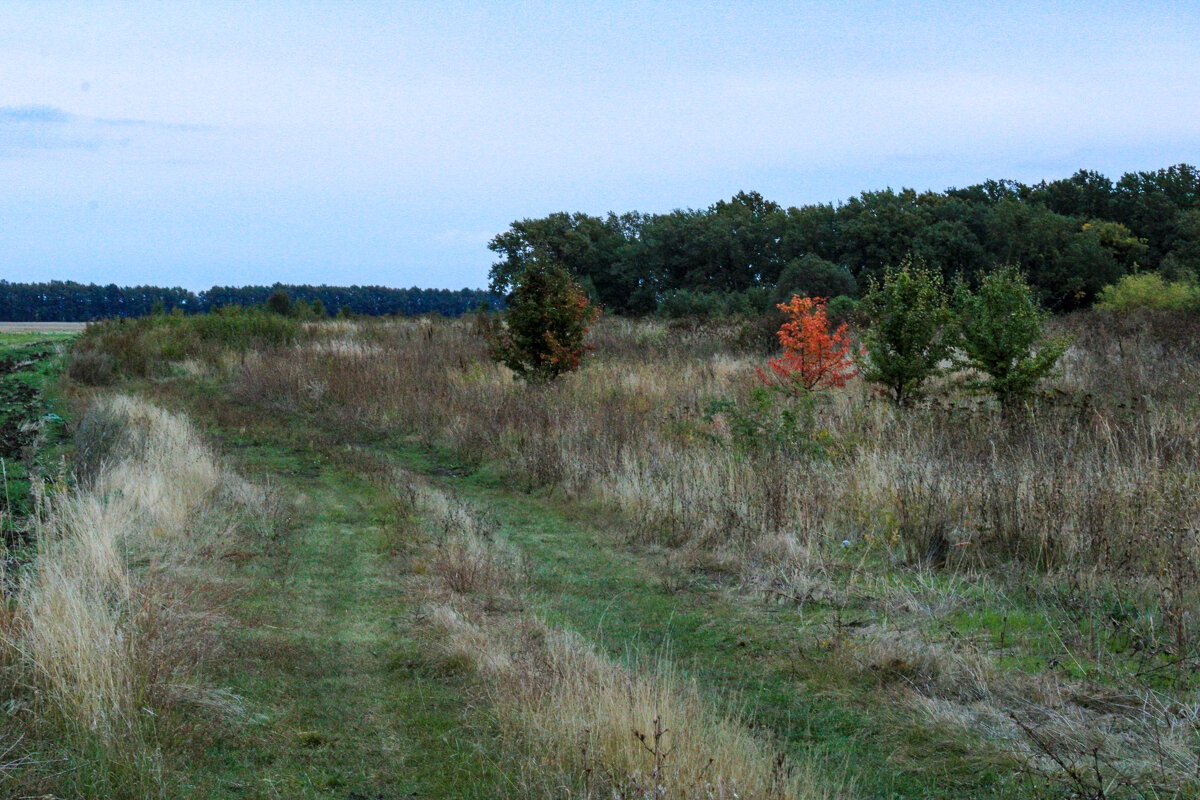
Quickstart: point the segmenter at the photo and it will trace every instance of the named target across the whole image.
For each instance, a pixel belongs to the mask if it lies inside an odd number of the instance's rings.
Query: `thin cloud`
[[[74,117],[61,109],[45,105],[30,105],[26,106],[14,106],[0,107],[0,125],[9,124],[58,124],[70,122]]]
[[[109,147],[124,147],[135,141],[132,132],[159,133],[197,132],[211,130],[211,126],[173,123],[138,119],[92,117],[72,113],[60,108],[48,105],[27,105],[23,106],[0,106],[0,156],[42,151],[77,150],[93,151]]]
[[[91,120],[97,124],[113,127],[132,127],[162,131],[202,132],[215,130],[213,126],[198,124],[166,123],[166,122],[119,118],[115,119],[95,118]]]

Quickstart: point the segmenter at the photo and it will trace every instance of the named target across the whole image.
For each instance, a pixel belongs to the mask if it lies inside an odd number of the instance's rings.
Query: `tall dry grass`
[[[796,800],[836,796],[836,790],[809,767],[794,765],[749,731],[739,718],[716,711],[695,685],[676,672],[666,660],[629,666],[612,661],[572,632],[551,628],[537,619],[474,621],[448,603],[431,608],[430,618],[447,659],[470,666],[480,678],[500,728],[508,759],[517,766],[508,772],[509,795],[533,798],[579,797],[587,799],[686,800],[748,798],[759,800]]]
[[[97,400],[80,422],[81,436],[87,436],[80,487],[47,501],[36,524],[37,554],[16,585],[4,645],[15,672],[20,701],[28,704],[36,727],[53,732],[66,749],[57,755],[71,763],[66,771],[76,790],[86,794],[154,795],[161,787],[161,767],[156,751],[157,719],[165,709],[206,700],[195,671],[211,641],[204,612],[190,606],[175,582],[198,564],[216,558],[247,520],[265,508],[266,495],[222,466],[187,420],[130,396],[115,396]]]
[[[338,327],[325,342],[253,354],[232,375],[242,398],[269,407],[316,415],[348,430],[405,430],[470,462],[488,461],[520,486],[600,499],[624,511],[644,540],[732,549],[760,566],[816,544],[865,540],[888,543],[891,557],[911,562],[943,559],[946,545],[970,540],[973,557],[986,560],[1019,559],[1049,570],[1086,564],[1116,571],[1158,571],[1172,530],[1185,529],[1200,519],[1200,496],[1194,490],[1200,470],[1200,419],[1190,387],[1200,380],[1200,353],[1159,326],[1117,328],[1115,338],[1102,335],[1107,319],[1090,317],[1062,322],[1078,339],[1048,391],[1024,416],[1003,415],[949,386],[925,407],[900,411],[878,401],[860,384],[822,398],[813,411],[813,430],[832,445],[809,453],[786,447],[731,448],[726,414],[710,420],[705,413],[714,398],[745,398],[758,383],[754,370],[762,358],[732,348],[727,333],[606,319],[595,334],[596,357],[584,370],[550,386],[525,386],[488,360],[469,323],[420,321]]]
[[[712,400],[726,397],[748,409],[763,355],[743,348],[738,333],[728,328],[605,319],[594,331],[595,356],[582,370],[551,385],[526,386],[487,359],[484,343],[470,321],[419,320],[312,326],[303,344],[254,350],[236,359],[203,358],[246,404],[312,419],[347,438],[398,432],[443,449],[464,464],[483,464],[521,489],[557,493],[620,512],[623,532],[636,539],[739,565],[745,581],[772,596],[851,607],[884,607],[890,627],[861,631],[868,654],[845,659],[844,668],[859,674],[858,658],[879,667],[863,675],[899,675],[942,726],[957,717],[1010,743],[1016,750],[1045,749],[1004,715],[1011,713],[1064,743],[1058,758],[1087,760],[1087,742],[1070,731],[1086,730],[1115,744],[1114,763],[1131,774],[1156,771],[1155,785],[1168,788],[1193,779],[1194,760],[1169,754],[1196,737],[1196,673],[1200,660],[1200,449],[1200,320],[1178,315],[1119,316],[1089,313],[1054,321],[1057,331],[1075,338],[1057,374],[1026,409],[1007,413],[945,381],[917,408],[894,409],[858,382],[817,399],[806,422],[810,442],[746,441],[729,409],[711,415]],[[982,644],[966,683],[923,677],[928,663],[948,665],[943,675],[961,672],[930,637],[950,613],[914,611],[898,588],[925,574],[966,576],[970,583],[950,607],[962,611],[967,594],[999,615],[1044,617],[1052,633],[1026,628],[1018,637],[1049,637],[1056,654],[1037,677],[1053,685],[1043,693],[998,666],[1004,658],[1028,656],[1002,630],[997,658]],[[512,652],[489,645],[496,665],[514,661]],[[1103,698],[1113,687],[1127,699],[1112,704]],[[850,640],[840,627],[823,641]],[[883,586],[859,577],[878,573]]]
[[[526,798],[558,798],[652,800],[804,800],[834,796],[831,784],[808,768],[795,765],[749,731],[739,718],[717,711],[693,683],[677,672],[667,659],[633,659],[631,664],[617,663],[573,632],[556,629],[510,605],[506,613],[498,613],[495,601],[498,592],[519,598],[522,583],[519,557],[495,527],[471,507],[439,491],[423,485],[416,490],[417,507],[431,533],[428,543],[430,573],[441,582],[433,587],[427,617],[444,670],[470,669],[479,679],[497,721],[507,764],[505,795]],[[442,556],[452,546],[455,559]]]

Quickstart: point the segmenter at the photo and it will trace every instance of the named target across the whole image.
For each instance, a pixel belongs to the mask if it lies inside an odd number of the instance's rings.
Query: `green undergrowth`
[[[0,494],[0,525],[6,545],[18,555],[27,546],[25,521],[32,511],[31,480],[40,477],[47,478],[51,492],[63,476],[61,456],[67,442],[64,416],[56,385],[63,363],[68,336],[58,334],[0,333],[0,478],[3,484]]]
[[[80,383],[97,386],[109,385],[128,377],[161,377],[169,374],[174,364],[185,359],[211,363],[255,349],[268,349],[292,344],[302,337],[305,328],[298,320],[259,309],[230,306],[194,316],[177,313],[155,315],[139,318],[120,317],[92,323],[74,344],[68,368],[69,375]]]
[[[499,782],[490,761],[479,752],[488,737],[487,720],[471,705],[466,678],[413,669],[423,662],[422,642],[415,629],[415,607],[405,591],[398,559],[405,549],[405,530],[376,479],[380,465],[365,461],[350,463],[313,441],[279,440],[258,429],[241,433],[215,430],[230,455],[250,478],[270,483],[291,499],[290,520],[276,541],[238,558],[225,651],[211,680],[236,695],[244,711],[229,731],[208,738],[184,768],[188,796],[266,798],[484,797],[483,789]]]

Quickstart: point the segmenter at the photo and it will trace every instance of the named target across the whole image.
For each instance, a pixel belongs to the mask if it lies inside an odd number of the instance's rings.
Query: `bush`
[[[770,373],[759,370],[761,380],[792,394],[802,394],[817,390],[844,386],[857,372],[854,367],[854,349],[848,337],[847,325],[843,324],[831,331],[823,299],[794,296],[789,303],[778,305],[779,309],[789,315],[789,319],[779,328],[778,337],[784,349],[784,355],[769,361]]]
[[[828,302],[826,309],[832,325],[837,326],[844,324],[854,326],[864,322],[861,301],[846,295],[839,295],[831,298]]]
[[[300,327],[297,321],[271,313],[264,313],[256,309],[244,309],[236,306],[221,308],[207,314],[186,318],[183,328],[191,327],[200,341],[222,345],[232,350],[241,351],[255,348],[284,346],[293,343],[298,337]]]
[[[292,302],[288,294],[283,289],[276,289],[269,297],[266,303],[266,309],[272,313],[279,315],[286,316],[292,312]]]
[[[763,313],[773,306],[771,289],[765,287],[752,287],[740,292],[734,292],[723,295],[725,311],[728,316],[750,316]]]
[[[704,417],[711,422],[719,415],[723,415],[729,428],[730,443],[738,448],[749,451],[766,450],[780,450],[791,454],[817,458],[828,457],[836,443],[831,433],[818,425],[815,407],[817,397],[811,393],[798,396],[791,396],[768,387],[757,387],[741,400],[723,399],[711,401]]]
[[[670,319],[697,318],[710,318],[726,315],[726,304],[724,298],[719,294],[708,292],[695,292],[688,290],[673,290],[665,294],[659,303],[657,311],[658,315]]]
[[[561,374],[579,368],[587,348],[584,341],[589,324],[597,315],[595,308],[590,305],[583,291],[565,270],[556,264],[533,262],[522,271],[508,300],[508,308],[501,324],[488,335],[492,358],[507,366],[523,379],[536,382],[552,380]]]
[[[208,313],[190,316],[172,314],[134,319],[120,318],[91,324],[73,344],[67,368],[69,376],[85,384],[106,385],[122,377],[147,377],[163,374],[171,363],[190,357],[213,362],[222,354],[231,350],[236,352],[289,345],[298,339],[301,328],[296,320],[262,310],[228,306]]]
[[[1048,314],[1035,302],[1031,287],[1016,267],[1006,265],[984,276],[977,291],[972,292],[961,282],[955,290],[956,330],[963,355],[959,364],[983,373],[988,378],[976,382],[977,386],[990,392],[1004,405],[1011,405],[1025,397],[1037,382],[1049,373],[1067,347],[1067,340],[1046,340],[1043,330]]]
[[[98,386],[105,386],[111,384],[114,379],[114,359],[109,354],[92,350],[81,350],[77,349],[69,360],[67,366],[67,374],[73,380],[83,384]]]
[[[789,262],[782,271],[776,286],[775,299],[776,303],[786,303],[795,295],[827,298],[841,296],[855,296],[858,292],[858,283],[849,270],[813,254]]]
[[[751,316],[761,314],[771,307],[771,290],[761,287],[754,287],[741,292],[728,292],[724,293],[688,290],[684,289],[668,291],[658,303],[657,314],[668,319],[678,319],[693,318],[705,319],[734,316]]]
[[[881,280],[873,279],[860,307],[871,323],[864,337],[863,373],[866,380],[883,386],[897,405],[905,405],[919,395],[925,382],[941,371],[941,362],[950,355],[952,342],[948,329],[950,317],[940,272],[929,269],[919,257],[909,256],[904,259],[898,268],[886,270]]]
[[[1160,310],[1187,311],[1200,310],[1200,287],[1192,280],[1169,281],[1153,271],[1128,275],[1115,284],[1107,286],[1100,292],[1097,307],[1104,310],[1123,312],[1143,310]]]

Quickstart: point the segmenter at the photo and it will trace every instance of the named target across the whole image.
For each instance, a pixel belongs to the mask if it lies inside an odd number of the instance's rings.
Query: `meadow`
[[[770,355],[771,332],[749,322],[600,319],[583,369],[548,384],[524,384],[487,357],[484,318],[303,322],[250,312],[95,323],[74,341],[52,393],[73,436],[71,473],[34,514],[36,554],[13,569],[4,620],[6,697],[4,777],[14,793],[80,796],[752,798],[1185,798],[1199,793],[1200,467],[1200,324],[1189,314],[1082,312],[1054,319],[1053,328],[1073,341],[1055,373],[1024,406],[1001,409],[951,376],[912,407],[897,407],[860,380],[800,401],[764,391],[757,371]]]

